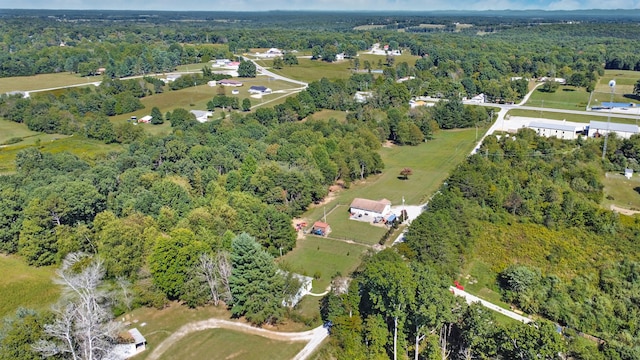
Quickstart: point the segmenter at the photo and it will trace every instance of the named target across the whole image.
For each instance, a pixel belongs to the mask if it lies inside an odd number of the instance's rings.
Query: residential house
[[[264,86],[251,86],[248,92],[252,94],[269,94],[273,91],[271,89]]]
[[[378,201],[360,198],[355,198],[352,202],[350,206],[350,212],[352,217],[354,216],[359,217],[360,215],[369,216],[375,218],[380,217],[384,217],[391,212],[391,203],[388,199],[383,199]]]
[[[238,87],[243,86],[243,83],[239,81],[228,79],[225,79],[217,81],[217,85],[228,86],[234,87]],[[215,85],[216,84],[212,85],[215,86]]]
[[[151,115],[148,115],[144,116],[136,121],[139,123],[150,123],[152,119],[152,117]]]
[[[202,123],[207,122],[209,117],[213,116],[213,113],[210,111],[195,110],[191,110],[190,113],[192,113],[196,118],[196,120]]]

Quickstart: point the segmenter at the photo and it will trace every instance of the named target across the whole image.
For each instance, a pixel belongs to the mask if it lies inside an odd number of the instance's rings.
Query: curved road
[[[248,324],[219,319],[210,319],[201,321],[190,323],[183,326],[160,343],[151,353],[146,360],[157,360],[170,348],[179,340],[192,333],[209,329],[215,329],[219,328],[237,331],[242,333],[261,336],[272,340],[296,342],[307,342],[306,346],[294,357],[294,360],[303,360],[308,358],[317,348],[328,335],[328,330],[322,326],[316,328],[305,332],[282,332],[272,331],[254,327]]]

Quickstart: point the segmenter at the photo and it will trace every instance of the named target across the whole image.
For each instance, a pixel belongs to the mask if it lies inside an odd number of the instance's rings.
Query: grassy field
[[[549,93],[541,91],[540,88],[533,92],[526,104],[526,106],[533,106],[545,108],[551,108],[573,110],[585,110],[589,103],[589,98],[590,94],[586,92],[584,88],[580,88],[571,86],[560,86],[557,91],[553,93]]]
[[[82,159],[91,163],[111,151],[121,151],[124,146],[117,144],[105,144],[99,141],[85,138],[78,136],[73,136],[58,138],[61,135],[40,135],[41,141],[40,151],[44,152],[57,153],[67,151],[76,155]],[[15,158],[17,153],[21,150],[29,146],[26,142],[22,142],[15,145],[0,148],[0,174],[9,173],[15,171]],[[29,142],[32,143],[34,138],[30,138]]]
[[[599,96],[605,96],[605,98],[599,101],[609,101],[609,97],[611,90],[608,84],[613,79],[616,81],[614,101],[626,102],[631,100],[627,98],[620,99],[626,94],[632,94],[634,86],[639,79],[640,81],[640,72],[635,71],[617,70],[605,70],[605,75],[601,77],[596,85],[594,93],[603,93]],[[637,102],[638,100],[632,102]]]
[[[8,140],[12,138],[19,137],[24,139],[26,138],[35,137],[43,134],[33,131],[29,130],[25,124],[18,123],[8,120],[0,119],[0,144],[2,144]]]
[[[245,359],[249,360],[254,359],[264,359],[267,353],[269,359],[277,360],[279,359],[286,360],[291,359],[305,346],[305,342],[286,342],[267,339],[259,336],[244,334],[228,330],[216,329],[202,331],[192,334],[173,345],[160,359]]]
[[[613,173],[607,173],[606,177],[602,179],[604,186],[604,191],[605,197],[603,201],[603,207],[609,209],[610,205],[615,205],[622,208],[633,210],[640,210],[640,177],[636,173],[631,179],[627,179],[623,174]]]
[[[286,66],[281,69],[276,69],[270,68],[269,70],[277,74],[293,79],[306,82],[312,82],[320,79],[324,77],[332,80],[339,79],[346,79],[351,76],[350,65],[348,60],[330,63],[322,61],[301,58],[298,65],[290,66],[292,67]],[[266,67],[270,67],[272,63],[272,60],[261,59],[256,61],[261,65]]]
[[[17,257],[4,255],[0,255],[0,271],[3,275],[0,280],[0,314],[0,318],[11,315],[20,307],[39,309],[44,309],[56,301],[60,294],[58,287],[52,281],[54,274],[54,269],[50,267],[42,267],[38,268],[29,266],[21,259]]]
[[[36,90],[46,88],[53,88],[73,85],[90,83],[103,80],[101,76],[87,77],[81,77],[76,74],[71,74],[64,72],[66,73],[42,74],[31,76],[16,77],[0,78],[0,93],[4,93],[12,91],[25,91]]]
[[[290,269],[294,272],[308,276],[319,275],[319,279],[313,281],[313,292],[320,293],[325,291],[330,282],[332,277],[338,273],[346,275],[353,271],[359,264],[361,260],[361,256],[368,248],[361,245],[351,244],[335,240],[311,236],[309,236],[304,239],[298,241],[296,248],[280,259],[279,262],[285,264],[284,267]]]
[[[323,109],[309,116],[308,118],[312,118],[316,120],[328,120],[332,118],[333,118],[339,121],[345,121],[346,119],[346,112],[342,111],[335,110]]]

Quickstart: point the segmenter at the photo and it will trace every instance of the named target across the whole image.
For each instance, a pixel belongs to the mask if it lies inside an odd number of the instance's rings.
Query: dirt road
[[[158,345],[149,356],[146,360],[157,360],[170,348],[179,340],[192,333],[209,329],[221,328],[264,337],[272,340],[296,342],[307,342],[307,345],[296,355],[295,360],[303,360],[308,358],[316,349],[328,335],[328,330],[320,326],[310,331],[300,332],[277,332],[254,327],[244,323],[235,322],[219,319],[210,319],[191,323],[183,326]]]

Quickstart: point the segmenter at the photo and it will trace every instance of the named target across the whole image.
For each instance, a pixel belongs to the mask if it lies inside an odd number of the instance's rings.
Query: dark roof
[[[254,90],[263,91],[267,90],[267,87],[263,86],[252,86],[251,85],[250,90]]]

